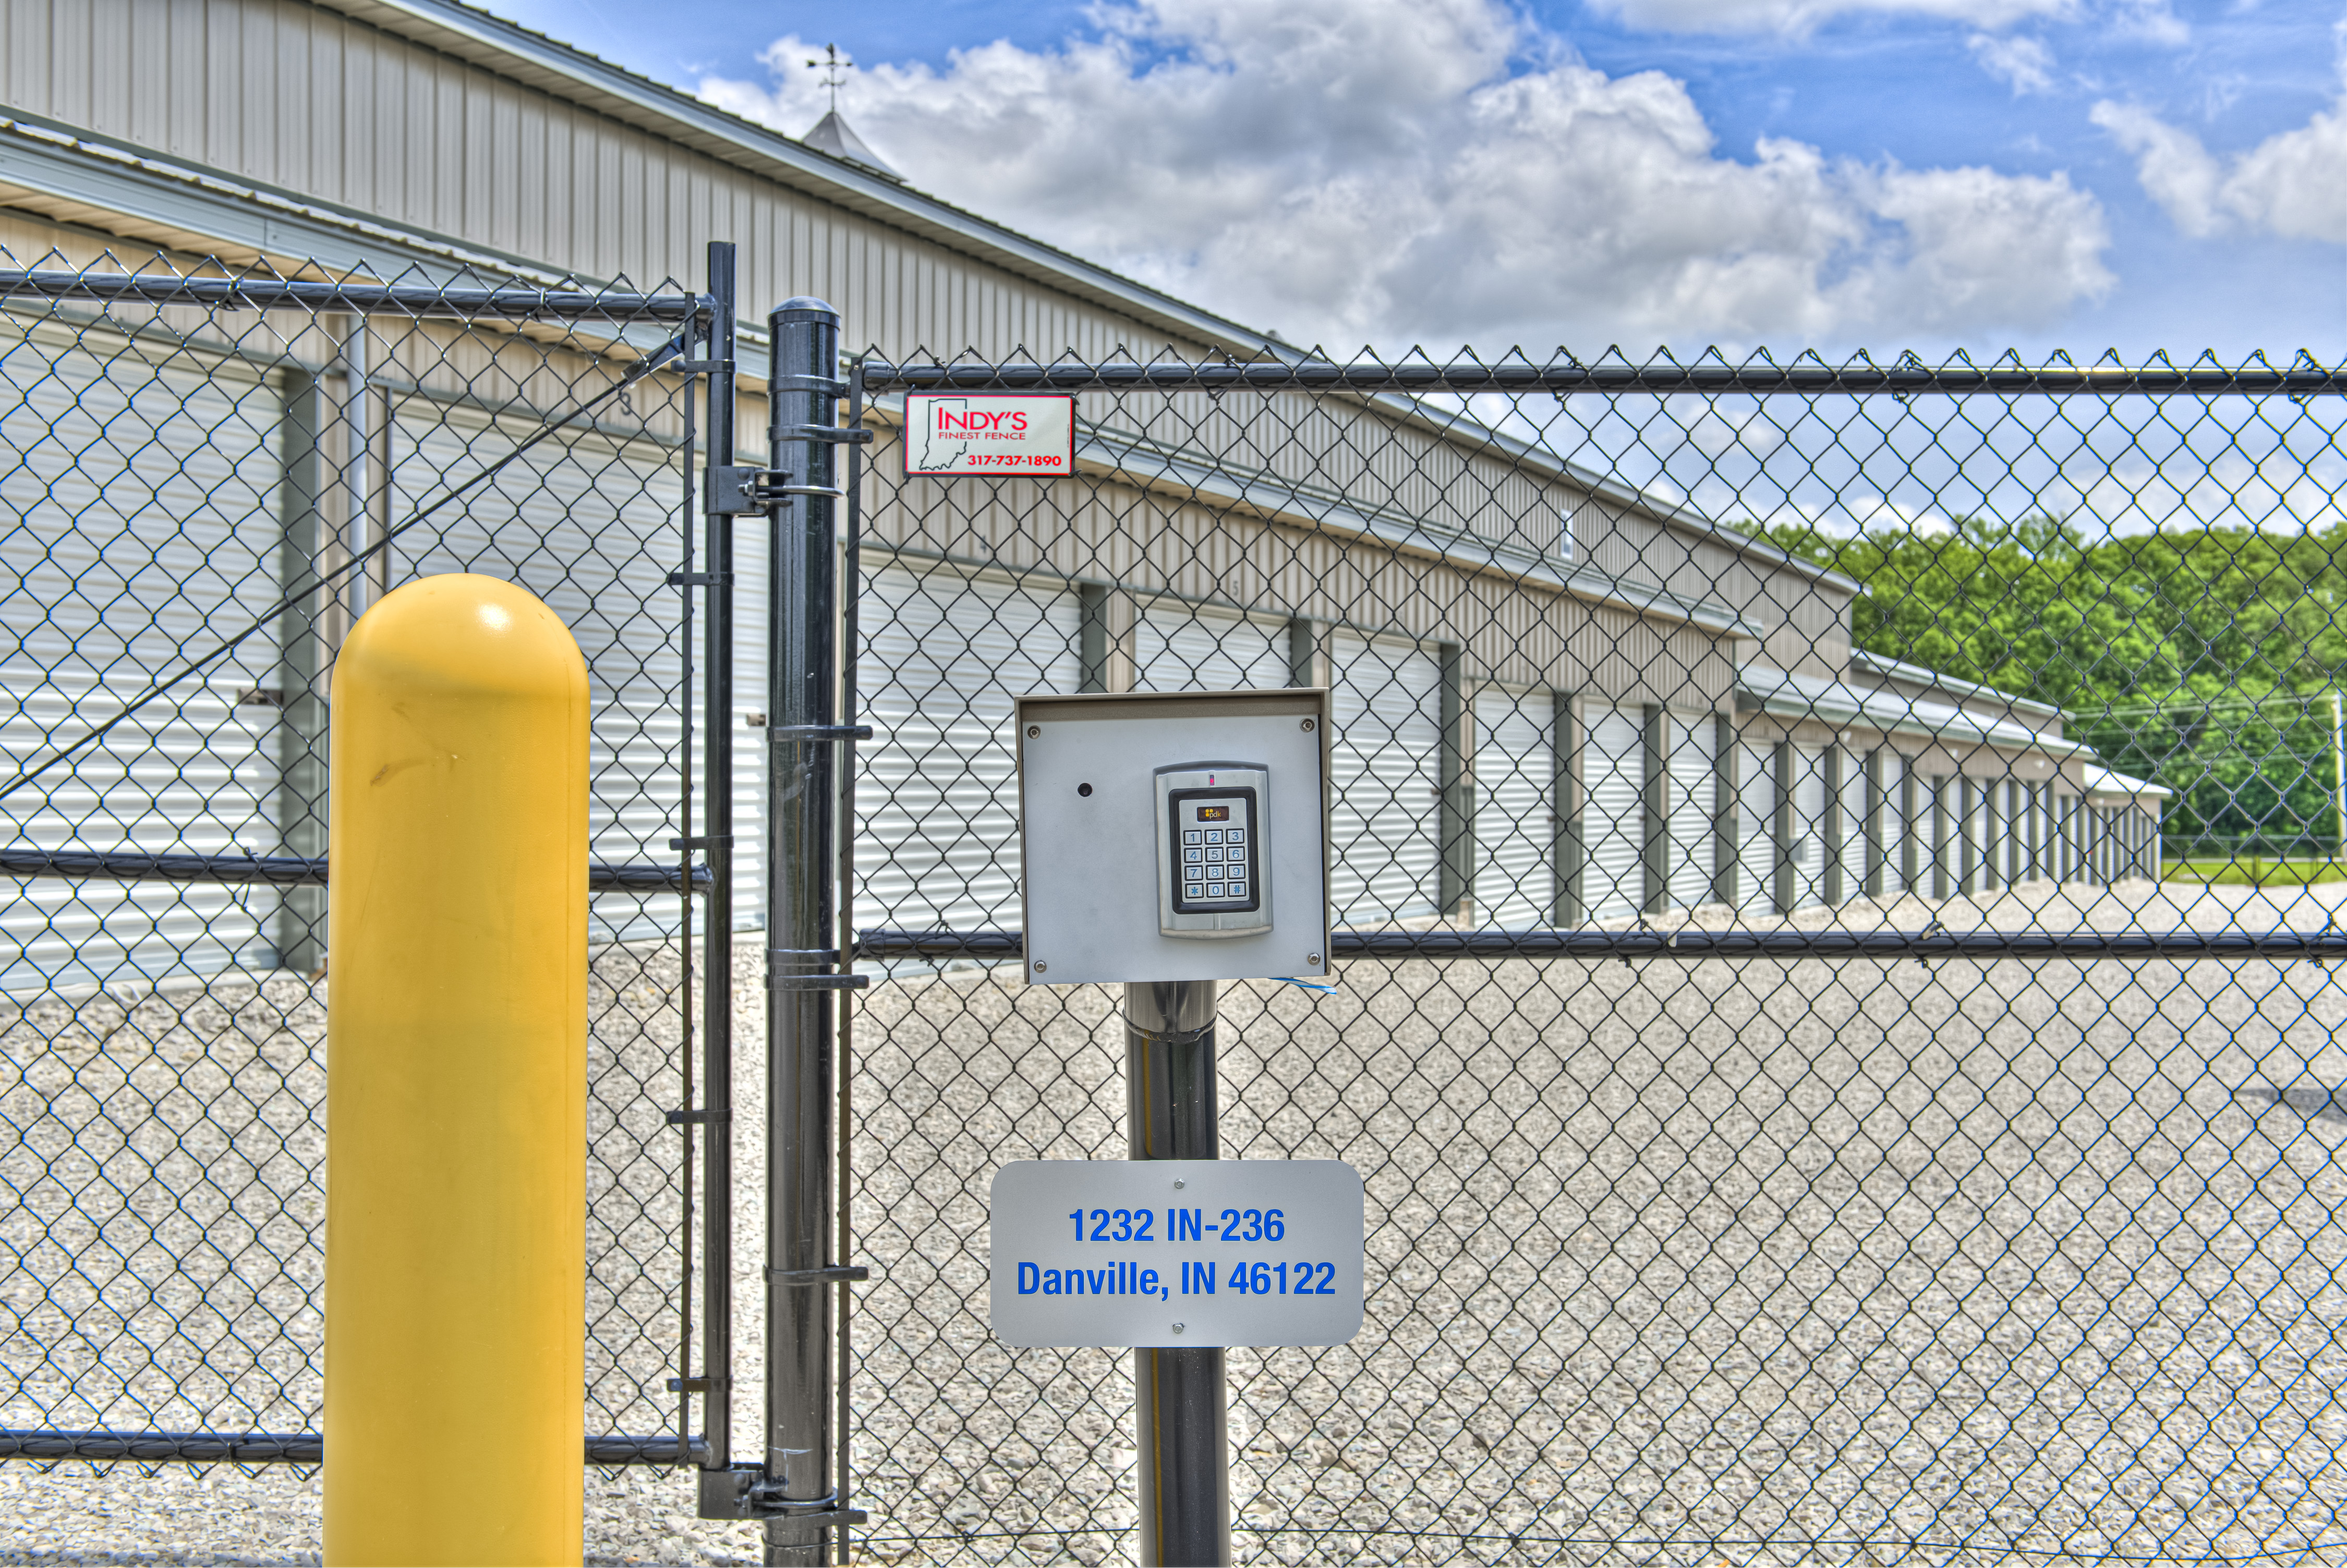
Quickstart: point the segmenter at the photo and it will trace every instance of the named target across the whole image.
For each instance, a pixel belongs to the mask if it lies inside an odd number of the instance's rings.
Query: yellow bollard
[[[333,672],[331,743],[323,1559],[330,1564],[579,1563],[583,1551],[586,942],[589,690],[583,658],[561,620],[525,589],[481,575],[443,575],[399,588],[365,614],[343,643]]]

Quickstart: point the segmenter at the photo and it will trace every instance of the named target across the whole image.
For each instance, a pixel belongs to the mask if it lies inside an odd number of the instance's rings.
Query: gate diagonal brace
[[[726,1469],[702,1471],[699,1517],[717,1519],[786,1519],[817,1526],[856,1525],[868,1522],[867,1511],[840,1505],[835,1496],[791,1501],[774,1495],[777,1488],[758,1464],[741,1464]]]

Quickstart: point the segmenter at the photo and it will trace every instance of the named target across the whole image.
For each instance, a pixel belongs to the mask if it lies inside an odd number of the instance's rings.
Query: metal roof
[[[2084,743],[2052,735],[2018,723],[1981,715],[1952,702],[1933,702],[1877,688],[1860,688],[1842,682],[1794,674],[1766,666],[1739,665],[1735,681],[1739,696],[1750,699],[1750,706],[1777,718],[1809,718],[1830,724],[1855,723],[1883,733],[1911,734],[1945,742],[2035,751],[2060,757],[2092,758],[2092,751]]]

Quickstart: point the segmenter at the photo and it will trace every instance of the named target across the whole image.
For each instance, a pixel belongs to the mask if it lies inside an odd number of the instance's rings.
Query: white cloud
[[[2077,0],[1594,0],[1599,7],[1633,26],[1658,31],[1738,33],[1769,32],[1802,37],[1838,16],[1855,15],[1900,15],[1949,20],[1991,33],[2033,18],[2065,18],[2077,11]]]
[[[2025,36],[2004,37],[1975,33],[1968,41],[1968,47],[1986,72],[2011,86],[2015,97],[2051,90],[2054,58],[2051,49],[2040,39]]]
[[[2110,286],[2100,205],[2065,179],[1853,162],[1792,140],[1762,140],[1748,159],[1725,158],[1682,83],[1655,71],[1609,78],[1495,0],[1138,0],[1100,12],[1102,33],[1039,53],[999,42],[953,55],[947,67],[880,65],[860,74],[843,108],[861,133],[916,185],[1222,312],[1328,345],[1591,344],[1963,336],[2047,325]],[[800,39],[783,38],[766,53],[772,85],[708,78],[700,88],[712,102],[797,133],[822,113]]]
[[[1591,0],[1600,9],[1633,26],[1656,31],[1717,33],[1771,33],[1801,39],[1838,17],[1864,15],[1935,19],[1963,25],[1991,36],[2024,21],[2087,21],[2105,36],[2137,38],[2169,46],[2180,46],[2190,39],[2189,28],[2169,9],[2169,0]]]
[[[2106,100],[2094,105],[2090,118],[2136,159],[2139,181],[2184,232],[2203,238],[2239,227],[2283,237],[2347,243],[2347,103],[2316,112],[2303,127],[2272,136],[2250,149],[2220,159],[2190,133],[2168,124],[2146,108]]]

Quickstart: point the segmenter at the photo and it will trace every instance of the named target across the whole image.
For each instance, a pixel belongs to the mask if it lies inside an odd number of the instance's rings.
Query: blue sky
[[[1622,0],[1511,7],[1497,0],[1127,0],[1104,5],[958,0],[839,5],[494,0],[498,14],[797,134],[822,110],[805,53],[833,41],[859,63],[842,107],[870,144],[922,188],[1291,340],[1431,345],[1747,345],[2096,352],[2347,353],[2347,113],[2342,108],[2340,8],[2260,0]]]

